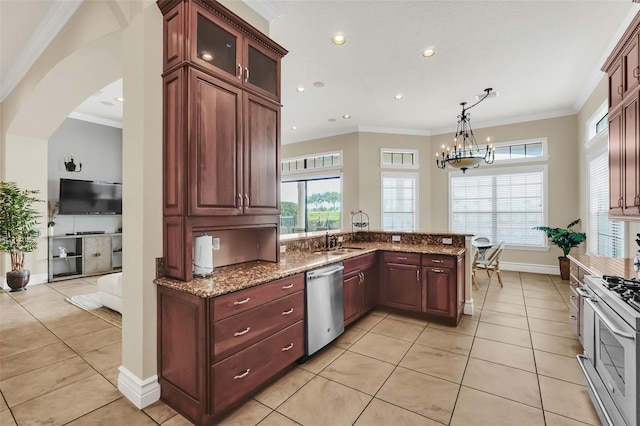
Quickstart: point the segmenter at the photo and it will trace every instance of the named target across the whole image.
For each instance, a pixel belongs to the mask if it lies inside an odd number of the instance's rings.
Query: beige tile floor
[[[555,276],[510,272],[503,272],[505,288],[500,288],[495,278],[489,286],[486,276],[479,276],[480,290],[474,290],[476,312],[473,317],[465,316],[458,327],[449,327],[376,310],[352,326],[335,342],[307,362],[296,367],[221,421],[222,425],[394,425],[600,425],[588,395],[574,355],[582,351],[567,321],[568,283]],[[118,392],[116,385],[121,356],[121,338],[119,329],[65,302],[66,296],[96,292],[95,278],[28,287],[24,293],[0,292],[0,425],[154,425],[190,425],[188,421],[160,401],[140,412]]]

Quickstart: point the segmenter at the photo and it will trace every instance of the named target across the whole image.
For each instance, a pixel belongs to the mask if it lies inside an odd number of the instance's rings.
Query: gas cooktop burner
[[[605,287],[613,292],[624,301],[640,312],[640,280],[634,278],[628,279],[616,276],[605,275],[602,277]]]

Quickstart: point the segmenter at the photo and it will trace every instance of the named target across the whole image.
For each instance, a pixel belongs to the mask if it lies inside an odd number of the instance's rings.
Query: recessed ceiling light
[[[341,117],[344,119],[350,119],[351,117],[351,115],[350,114],[346,114]]]
[[[313,86],[317,88],[321,88],[325,86],[326,85],[322,82],[318,81],[319,82],[315,82],[314,81]]]
[[[201,56],[203,60],[208,61],[212,61],[214,57],[211,53],[207,52],[203,52]]]
[[[297,129],[297,127],[295,126],[291,126],[291,130],[294,131],[298,130]]]
[[[307,90],[304,87],[300,86],[296,88],[297,92],[299,93],[303,93]]]
[[[397,100],[401,100],[403,99],[403,95],[402,94],[398,94],[394,96],[394,99]]]
[[[334,35],[331,40],[332,42],[333,43],[337,45],[342,45],[346,42],[346,38],[343,34],[339,33],[338,33]]]
[[[436,52],[435,48],[428,48],[422,52],[422,56],[425,57],[431,57],[435,55],[436,53]]]
[[[123,101],[124,103],[124,98],[122,97],[115,97],[114,99],[118,102],[122,103]]]

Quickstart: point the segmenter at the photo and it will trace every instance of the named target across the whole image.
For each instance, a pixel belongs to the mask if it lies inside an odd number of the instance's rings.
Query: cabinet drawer
[[[213,396],[214,412],[216,415],[255,390],[272,377],[304,355],[304,329],[303,320],[264,340],[216,364],[212,368],[211,382],[214,388]]]
[[[282,279],[218,297],[212,299],[213,308],[211,310],[211,316],[210,321],[217,321],[248,310],[273,300],[279,298],[295,293],[304,289],[304,278],[303,274],[300,274]]]
[[[268,336],[297,322],[304,318],[304,292],[300,292],[287,296],[217,322],[213,323],[211,341],[213,345],[213,357],[215,363],[263,339]]]
[[[414,265],[420,265],[421,255],[417,253],[392,252],[391,252],[384,252],[383,257],[385,263],[409,264]]]
[[[579,296],[576,290],[573,286],[570,286],[569,291],[569,295],[570,303],[572,303],[577,307],[579,303]]]
[[[572,327],[577,337],[579,330],[579,320],[578,322],[579,315],[579,311],[577,305],[570,301],[569,306],[569,320]]]
[[[367,254],[353,258],[345,260],[343,263],[344,267],[344,274],[360,269],[366,269],[375,263],[376,259],[375,257],[375,253]]]
[[[441,267],[454,268],[456,263],[456,258],[452,256],[442,255],[422,255],[422,266],[432,266]]]

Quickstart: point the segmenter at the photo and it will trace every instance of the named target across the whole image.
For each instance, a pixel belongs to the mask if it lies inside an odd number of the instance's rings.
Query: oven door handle
[[[606,316],[604,312],[597,305],[597,301],[592,299],[588,299],[584,302],[588,304],[609,329],[613,333],[618,336],[621,337],[633,340],[635,340],[635,334],[631,333],[627,333],[622,331],[615,326]]]
[[[613,421],[605,408],[604,402],[602,401],[590,376],[585,365],[585,364],[590,362],[587,356],[583,355],[577,355],[577,360],[585,378],[588,386],[591,390],[590,394],[594,396],[599,409],[598,412],[603,414],[608,425],[614,425]]]

